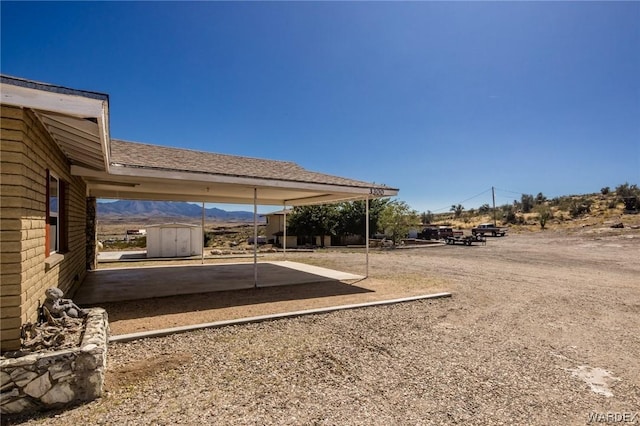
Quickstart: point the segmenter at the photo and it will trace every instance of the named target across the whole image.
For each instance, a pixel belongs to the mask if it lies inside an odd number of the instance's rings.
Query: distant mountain
[[[201,206],[184,202],[137,201],[123,200],[119,200],[114,202],[97,202],[97,213],[99,217],[113,217],[146,218],[155,216],[162,217],[181,217],[200,218],[202,214]],[[235,221],[253,221],[253,213],[248,211],[227,211],[216,208],[205,209],[205,215],[207,219],[211,219]]]

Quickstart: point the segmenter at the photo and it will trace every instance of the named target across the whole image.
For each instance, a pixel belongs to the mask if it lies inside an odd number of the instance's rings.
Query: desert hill
[[[124,200],[120,200],[113,202],[97,202],[97,213],[100,220],[110,220],[133,219],[140,220],[156,218],[170,219],[176,221],[201,218],[202,214],[201,206],[185,202],[138,201]],[[253,221],[253,213],[248,211],[227,211],[216,208],[207,208],[205,212],[206,219],[209,220],[235,222],[246,222]]]

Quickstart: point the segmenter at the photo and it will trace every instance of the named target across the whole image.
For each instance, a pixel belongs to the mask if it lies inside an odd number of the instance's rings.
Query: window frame
[[[67,186],[64,180],[57,174],[47,169],[46,172],[46,194],[45,229],[45,257],[49,257],[55,254],[60,254],[67,251],[67,226],[66,203],[66,190]],[[56,184],[56,192],[57,204],[55,213],[51,211],[52,191],[52,183],[54,180]],[[52,219],[55,217],[55,235],[53,235],[52,226]],[[54,242],[52,248],[52,238]]]

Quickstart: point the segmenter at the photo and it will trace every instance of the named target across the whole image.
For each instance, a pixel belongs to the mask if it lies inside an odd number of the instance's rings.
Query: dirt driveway
[[[489,240],[487,246],[455,246],[375,252],[371,255],[371,281],[377,286],[397,286],[410,293],[446,290],[453,293],[453,298],[365,309],[184,334],[115,345],[110,346],[106,396],[100,400],[51,417],[34,418],[27,424],[56,424],[84,422],[95,424],[346,424],[587,424],[611,413],[640,424],[640,236],[639,230],[604,230],[566,231],[514,235]],[[362,254],[337,251],[292,255],[290,259],[361,274]]]

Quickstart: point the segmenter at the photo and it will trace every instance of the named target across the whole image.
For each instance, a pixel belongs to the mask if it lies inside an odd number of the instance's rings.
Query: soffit
[[[0,84],[2,104],[32,109],[48,131],[55,142],[72,164],[100,171],[108,171],[110,161],[108,121],[108,95],[78,90],[6,76],[1,76]]]

